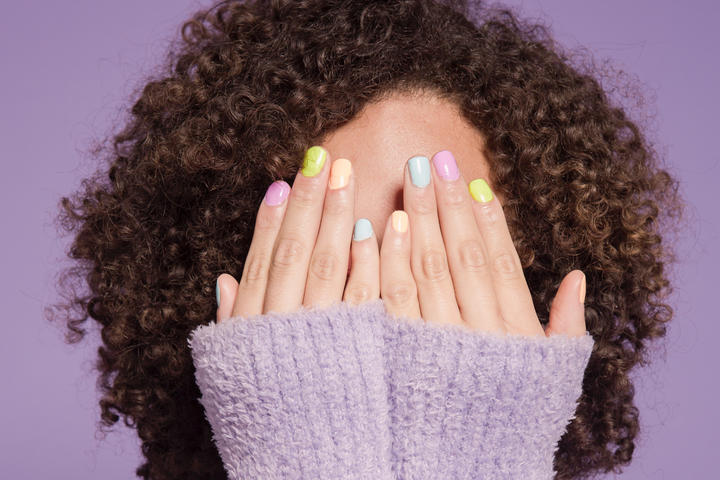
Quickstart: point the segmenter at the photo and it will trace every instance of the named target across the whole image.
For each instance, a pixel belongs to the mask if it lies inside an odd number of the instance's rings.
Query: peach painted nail
[[[406,232],[408,228],[408,216],[406,212],[402,211],[394,211],[391,217],[391,221],[393,229],[397,232],[402,233]]]
[[[352,165],[350,161],[346,159],[340,159],[333,161],[329,183],[329,189],[338,189],[346,186],[349,182],[350,175],[352,170]]]

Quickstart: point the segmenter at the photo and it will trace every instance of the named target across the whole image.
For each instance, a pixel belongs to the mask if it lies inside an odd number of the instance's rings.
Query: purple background
[[[99,441],[95,424],[99,414],[91,365],[97,343],[95,338],[77,348],[63,345],[56,328],[43,320],[43,308],[54,300],[54,279],[66,241],[57,240],[51,223],[58,199],[72,191],[89,168],[81,153],[110,126],[124,100],[147,70],[162,59],[165,42],[200,4],[186,0],[66,0],[28,0],[21,2],[3,1],[0,9],[0,306],[4,327],[0,342],[0,470],[7,479],[131,479],[139,460],[138,443],[131,431],[123,430]],[[658,139],[667,149],[667,157],[682,180],[693,222],[679,248],[685,264],[677,271],[677,316],[667,340],[665,358],[640,374],[638,398],[646,431],[633,463],[621,477],[625,479],[657,479],[717,478],[716,457],[720,451],[719,316],[714,304],[720,294],[714,275],[720,268],[720,193],[720,170],[717,140],[720,130],[720,3],[707,1],[609,0],[529,0],[508,2],[551,23],[558,40],[568,47],[583,45],[599,57],[610,57],[656,92]]]

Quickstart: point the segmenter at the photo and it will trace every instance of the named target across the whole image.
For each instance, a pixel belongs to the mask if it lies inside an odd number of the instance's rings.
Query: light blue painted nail
[[[354,241],[361,241],[371,237],[373,232],[372,223],[368,220],[361,217],[355,224],[353,237]]]
[[[217,305],[219,308],[220,302],[220,291],[218,282],[216,279],[216,299]]]
[[[430,184],[430,166],[428,158],[424,156],[414,156],[408,162],[412,184],[418,187],[423,188]]]

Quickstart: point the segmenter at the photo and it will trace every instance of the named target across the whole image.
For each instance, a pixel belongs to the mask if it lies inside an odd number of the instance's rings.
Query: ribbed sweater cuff
[[[553,460],[557,444],[574,414],[582,389],[583,374],[594,342],[589,335],[577,338],[558,336],[543,338],[470,331],[463,327],[433,324],[418,320],[397,320],[389,325],[386,334],[386,367],[389,373],[389,398],[393,436],[393,465],[399,479],[550,479],[554,477]]]
[[[201,401],[214,433],[214,438],[230,478],[380,479],[391,478],[391,443],[383,351],[384,334],[377,315],[385,311],[381,305],[368,304],[353,308],[341,305],[314,312],[305,311],[283,315],[273,314],[212,324],[197,329],[191,340],[197,382],[203,394]]]
[[[324,310],[236,319],[197,328],[191,340],[197,382],[203,394],[201,401],[214,433],[214,438],[231,479],[250,478],[452,479],[461,478],[507,479],[551,479],[553,452],[574,411],[581,392],[583,372],[592,348],[592,338],[504,336],[416,320],[389,318],[380,300],[358,307],[337,305]]]

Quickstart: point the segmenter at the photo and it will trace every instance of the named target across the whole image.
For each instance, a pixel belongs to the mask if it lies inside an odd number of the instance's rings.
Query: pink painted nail
[[[434,154],[433,161],[437,173],[442,179],[453,181],[459,179],[459,172],[456,161],[452,153],[448,151],[442,151]]]
[[[286,182],[282,181],[277,181],[272,183],[268,189],[265,196],[265,203],[270,206],[276,206],[282,204],[288,196],[290,190],[290,186]]]

